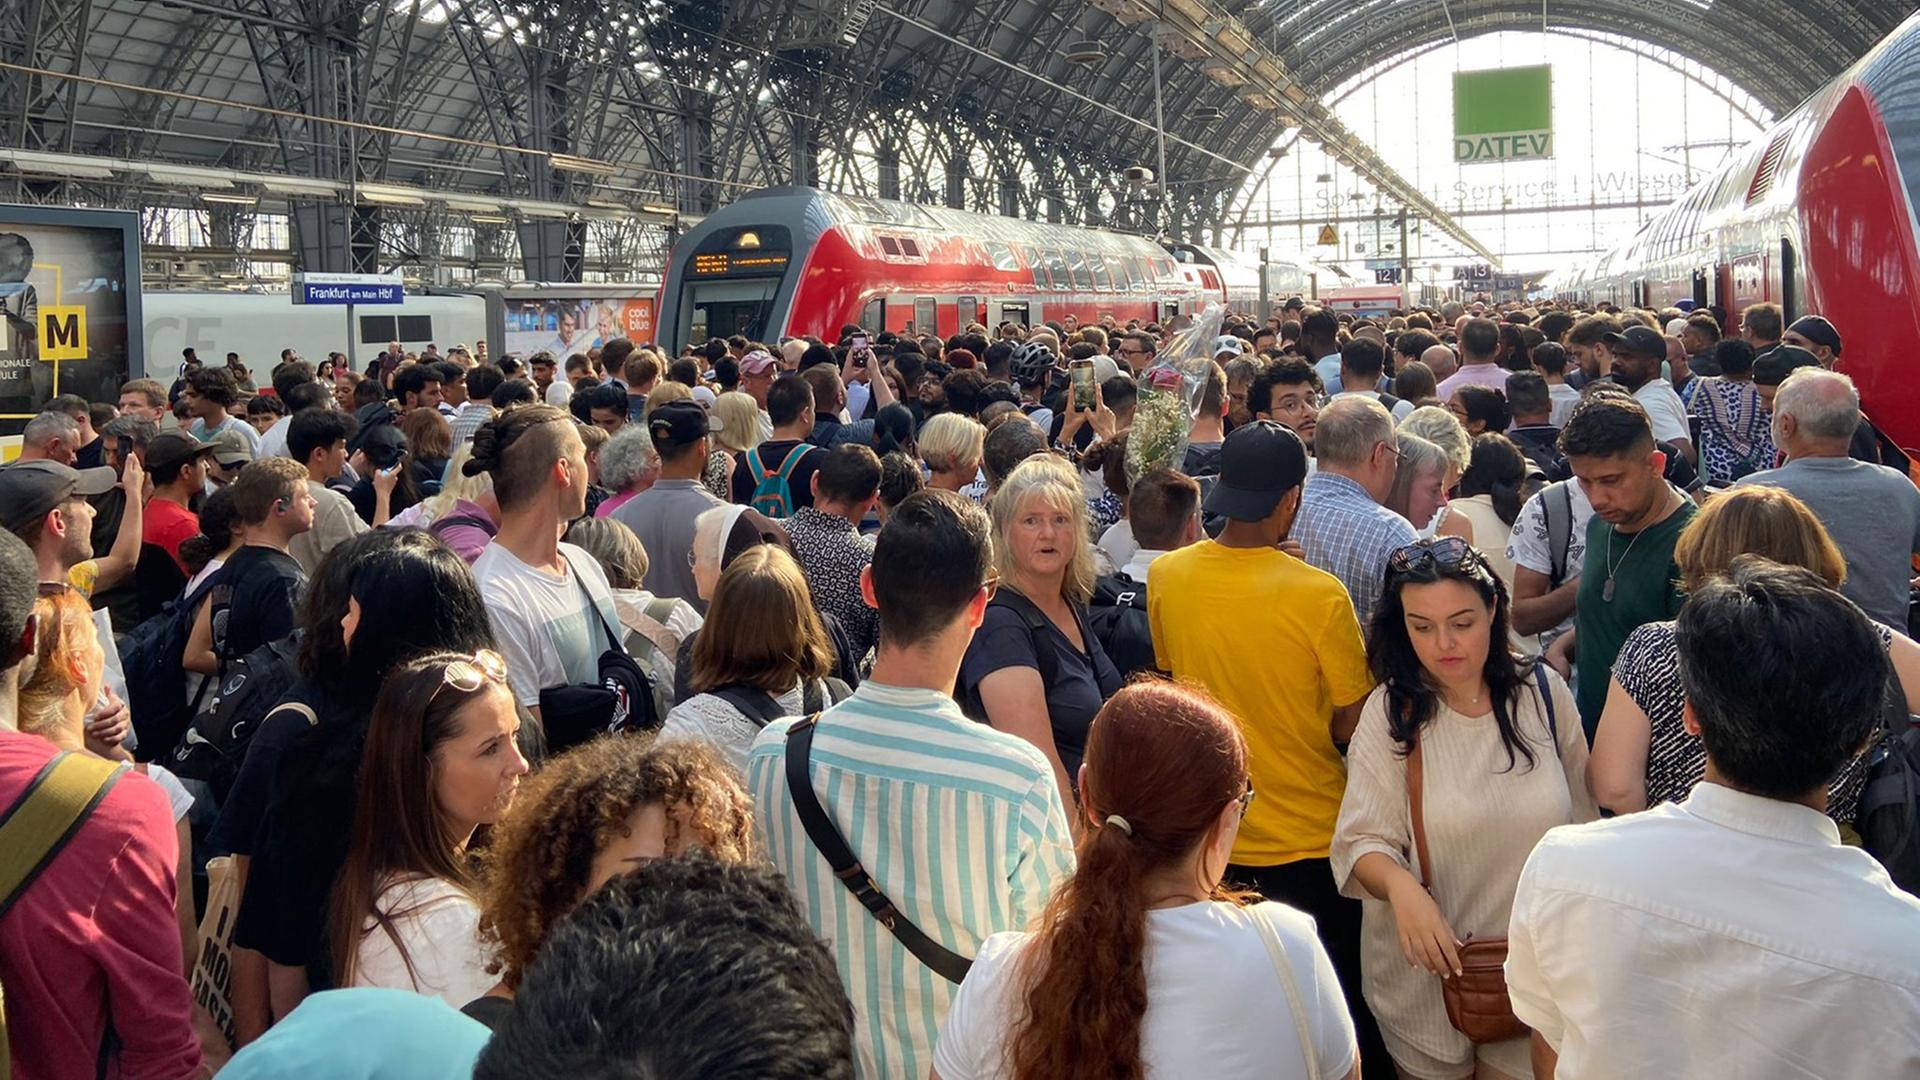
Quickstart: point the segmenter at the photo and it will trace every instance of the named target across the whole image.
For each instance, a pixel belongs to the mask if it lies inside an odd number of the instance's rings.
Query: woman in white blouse
[[[1363,900],[1362,987],[1400,1076],[1429,1080],[1518,1080],[1531,1075],[1527,1037],[1476,1045],[1450,1025],[1441,982],[1460,973],[1460,945],[1470,939],[1504,938],[1518,877],[1534,844],[1553,826],[1593,820],[1598,814],[1585,782],[1587,748],[1574,701],[1565,684],[1545,666],[1522,663],[1508,650],[1508,597],[1485,558],[1459,538],[1445,537],[1403,547],[1389,559],[1386,587],[1370,629],[1368,655],[1382,685],[1367,699],[1348,753],[1349,776],[1331,852],[1334,876],[1343,893]],[[1426,866],[1415,838],[1409,777],[1418,765]]]
[[[1218,1080],[1355,1080],[1359,1075],[1353,1025],[1331,964],[1308,917],[1289,907],[1222,890],[1221,881],[1242,816],[1253,798],[1245,741],[1234,718],[1201,692],[1164,682],[1139,682],[1117,691],[1095,717],[1078,777],[1079,807],[1086,817],[1075,874],[1056,891],[1034,932],[996,933],[984,942],[942,1025],[932,1071],[933,1080],[1024,1080],[1036,1077],[1142,1076],[1158,1080],[1203,1076]]]
[[[442,653],[409,663],[389,675],[376,702],[367,731],[350,849],[333,890],[328,926],[335,985],[404,989],[438,997],[457,1008],[485,993],[496,981],[486,970],[493,958],[479,937],[475,871],[469,848],[476,831],[502,818],[529,766],[516,745],[519,721],[500,656],[486,649],[471,657]]]

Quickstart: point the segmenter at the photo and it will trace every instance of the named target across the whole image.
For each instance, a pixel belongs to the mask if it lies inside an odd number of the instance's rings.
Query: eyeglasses
[[[442,672],[441,685],[435,689],[435,697],[443,688],[450,687],[462,693],[473,693],[480,689],[489,681],[499,684],[506,683],[507,673],[503,659],[498,653],[488,649],[481,649],[470,658],[458,659],[448,662]]]
[[[697,558],[696,553],[692,548],[687,553],[687,563],[690,568],[697,566]]]
[[[996,571],[989,574],[981,586],[985,591],[990,601],[996,594],[1001,582],[1000,576]]]
[[[1239,806],[1239,813],[1243,818],[1251,807],[1256,795],[1252,782],[1249,776],[1245,792],[1235,800]]]
[[[1467,541],[1459,537],[1448,536],[1419,541],[1398,548],[1389,555],[1388,571],[1398,574],[1410,574],[1436,567],[1443,570],[1463,569],[1471,571],[1483,571],[1487,568],[1484,559]]]

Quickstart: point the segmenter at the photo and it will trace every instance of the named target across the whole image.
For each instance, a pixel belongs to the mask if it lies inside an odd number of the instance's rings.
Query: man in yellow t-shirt
[[[1312,914],[1346,993],[1359,1037],[1362,1060],[1388,1060],[1360,993],[1360,904],[1339,895],[1327,856],[1345,785],[1345,766],[1338,747],[1348,740],[1374,681],[1349,595],[1338,579],[1281,549],[1297,513],[1307,466],[1306,448],[1297,435],[1279,424],[1264,420],[1234,428],[1222,445],[1220,474],[1205,508],[1228,519],[1219,536],[1158,557],[1149,568],[1147,597],[1157,665],[1178,680],[1202,685],[1239,719],[1247,742],[1255,799],[1242,820],[1227,879]]]

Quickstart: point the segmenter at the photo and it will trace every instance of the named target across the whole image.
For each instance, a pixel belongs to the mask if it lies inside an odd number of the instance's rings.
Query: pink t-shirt
[[[144,775],[123,774],[60,853],[18,897],[0,925],[0,971],[15,1080],[92,1080],[109,1021],[120,1049],[108,1062],[107,1077],[175,1080],[197,1071],[202,1054],[191,1025],[191,994],[185,979],[176,911],[178,844],[173,816],[164,789]],[[0,808],[12,806],[57,749],[39,737],[0,730]]]

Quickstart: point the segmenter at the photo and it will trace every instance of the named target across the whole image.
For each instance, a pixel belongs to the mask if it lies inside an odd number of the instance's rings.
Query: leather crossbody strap
[[[826,814],[813,789],[809,767],[811,744],[820,714],[815,713],[794,724],[787,733],[785,772],[793,803],[811,842],[828,862],[835,875],[892,935],[926,966],[953,984],[961,983],[973,963],[932,940],[894,906],[880,890]]]

